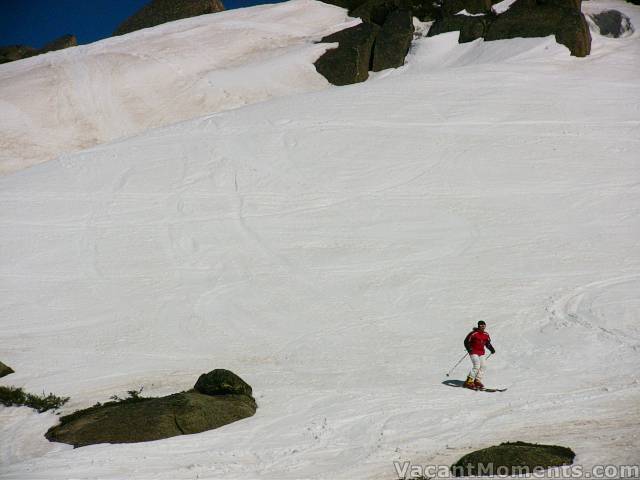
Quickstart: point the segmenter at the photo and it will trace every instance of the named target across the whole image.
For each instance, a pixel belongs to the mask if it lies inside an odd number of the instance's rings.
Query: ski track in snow
[[[450,464],[471,450],[512,440],[569,445],[582,465],[636,463],[640,457],[639,297],[640,167],[637,155],[640,114],[638,33],[618,40],[594,35],[593,54],[577,60],[550,38],[457,45],[454,33],[415,41],[405,67],[378,74],[364,84],[331,89],[314,73],[278,90],[283,96],[225,112],[186,111],[172,118],[179,123],[90,148],[0,178],[0,311],[3,319],[0,359],[17,371],[2,382],[72,397],[63,414],[143,385],[147,395],[163,395],[191,387],[200,372],[229,367],[252,385],[259,407],[255,416],[213,431],[140,444],[91,446],[78,449],[46,441],[43,434],[58,418],[21,408],[0,408],[0,451],[1,479],[46,478],[230,478],[395,478],[394,459],[420,464]],[[138,97],[112,103],[118,85],[100,85],[97,79],[127,65],[107,59],[133,39],[141,40],[133,62],[147,61],[169,76],[177,92],[194,91],[217,78],[222,86],[293,63],[297,72],[309,70],[313,55],[305,50],[313,37],[353,22],[340,9],[305,1],[228,12],[224,29],[235,29],[231,46],[243,32],[269,28],[269,53],[243,44],[240,62],[227,72],[192,72],[198,58],[168,55],[209,33],[211,18],[198,17],[18,65],[53,70],[55,123],[105,110],[105,122],[81,128],[91,144],[160,124],[133,125],[122,107]],[[463,353],[461,341],[478,319],[486,319],[498,354],[488,359],[487,385],[509,387],[507,392],[491,395],[443,386],[444,374]],[[623,2],[591,0],[584,11],[618,8],[640,26],[640,8]],[[38,131],[34,117],[2,104],[27,131]],[[294,19],[299,37],[291,45],[281,29]],[[243,103],[228,90],[220,110]],[[71,97],[65,89],[64,75],[77,86]],[[464,362],[451,378],[463,378],[469,366]],[[157,95],[160,111],[172,98]]]

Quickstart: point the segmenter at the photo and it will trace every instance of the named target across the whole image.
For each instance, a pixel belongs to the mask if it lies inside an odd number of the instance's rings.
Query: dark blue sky
[[[66,34],[75,34],[79,44],[85,44],[110,36],[117,26],[129,16],[151,0],[0,0],[0,45],[25,44],[39,49],[50,41]],[[274,2],[274,0],[223,0],[225,7],[229,9]]]

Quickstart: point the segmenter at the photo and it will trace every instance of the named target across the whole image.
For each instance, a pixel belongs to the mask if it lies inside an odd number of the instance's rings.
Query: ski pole
[[[455,369],[469,354],[468,352],[466,353],[465,353],[463,357],[453,366],[447,374],[446,372],[446,376],[449,377],[450,375]]]

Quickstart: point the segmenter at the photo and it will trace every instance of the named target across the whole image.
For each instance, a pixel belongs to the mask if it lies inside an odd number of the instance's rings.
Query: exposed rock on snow
[[[55,51],[60,50],[78,45],[76,35],[66,34],[46,44],[38,53],[45,53],[51,51]]]
[[[540,3],[534,0],[517,0],[510,8],[500,15],[491,15],[481,18],[458,15],[448,15],[444,9],[441,17],[437,19],[429,32],[429,36],[460,30],[459,42],[463,43],[483,37],[486,41],[516,38],[543,37],[554,34],[557,42],[567,47],[573,56],[584,57],[590,53],[591,45],[591,38],[586,20],[580,10],[580,2],[572,0],[559,0],[550,2]]]
[[[373,46],[380,29],[376,24],[366,22],[335,33],[323,38],[320,42],[329,43],[338,42],[338,46],[325,52],[315,63],[316,70],[334,85],[344,85],[362,82],[367,80],[371,62]]]
[[[30,57],[36,55],[38,52],[38,50],[32,47],[25,45],[10,45],[6,46],[0,46],[0,63],[6,63]]]
[[[36,49],[26,45],[15,45],[0,47],[0,63],[6,63],[57,50],[68,48],[73,46],[77,46],[77,40],[74,35],[67,34],[50,42],[40,49]]]
[[[120,35],[172,21],[207,14],[219,12],[224,10],[224,6],[221,0],[153,0],[126,20],[115,30],[114,35]]]
[[[525,468],[530,472],[539,469],[545,469],[558,466],[571,465],[575,457],[575,453],[570,448],[553,445],[544,445],[521,442],[507,442],[499,445],[476,451],[464,456],[450,468],[455,477],[466,476],[516,475],[527,472],[520,469]]]
[[[349,10],[349,16],[358,17],[367,22],[372,22],[382,26],[388,14],[395,10],[400,9],[411,10],[413,16],[422,21],[433,20],[438,14],[440,7],[437,3],[431,0],[325,0],[321,0],[325,3],[336,5]]]
[[[444,15],[453,15],[465,9],[469,14],[474,14],[489,13],[492,8],[492,2],[489,0],[444,0],[442,4],[442,11]]]
[[[600,13],[591,15],[590,16],[599,29],[601,35],[614,38],[618,38],[626,34],[632,33],[634,29],[630,19],[622,13],[616,10],[606,10]]]
[[[231,394],[252,396],[252,388],[243,380],[231,371],[223,369],[216,369],[208,373],[203,374],[199,377],[194,387],[197,392],[208,395],[226,395]]]
[[[428,36],[432,36],[453,31],[460,31],[459,43],[466,43],[481,38],[485,35],[489,20],[484,17],[479,17],[463,15],[454,15],[450,16],[443,16],[436,21],[428,32]]]
[[[251,395],[251,387],[229,370],[216,370],[200,377],[196,386],[196,391],[183,392],[159,398],[135,398],[99,405],[61,417],[60,424],[49,429],[45,436],[51,441],[67,443],[77,447],[101,443],[131,443],[156,440],[186,434],[198,433],[217,428],[253,415],[257,407],[255,401]],[[204,391],[217,393],[201,393]]]
[[[388,15],[378,36],[374,45],[372,71],[379,71],[391,68],[396,68],[402,66],[410,47],[414,31],[413,18],[410,10],[404,9],[396,9]]]
[[[489,40],[509,39],[519,37],[544,37],[554,34],[557,42],[566,46],[574,56],[582,57],[590,54],[591,38],[586,21],[580,10],[580,0],[556,0],[539,4],[536,0],[517,0],[497,16],[490,0],[446,0],[439,6],[427,1],[379,0],[369,0],[356,6],[348,4],[349,14],[361,18],[365,25],[382,26],[382,31],[376,35],[375,28],[363,26],[353,27],[344,34],[336,33],[322,41],[338,41],[341,46],[327,52],[316,63],[316,69],[334,85],[343,85],[365,81],[368,77],[368,70],[378,71],[402,66],[409,50],[414,30],[411,18],[415,15],[421,20],[437,18],[427,34],[431,36],[459,30],[459,43],[466,43],[482,38]],[[374,53],[368,53],[368,45],[373,41]],[[366,67],[368,56],[372,59]]]
[[[546,3],[538,3],[532,0],[518,0],[505,12],[499,15],[489,24],[484,40],[499,40],[520,37],[524,38],[554,35],[557,42],[566,46],[574,56],[582,57],[590,54],[591,39],[588,27],[580,9],[580,4],[570,0],[562,0]]]
[[[398,7],[399,2],[385,1],[371,1],[362,5],[351,14],[362,18],[364,23],[335,33],[322,39],[321,42],[331,43],[338,42],[338,47],[327,51],[315,62],[316,70],[334,85],[346,85],[366,81],[369,70],[378,71],[390,68],[396,68],[403,65],[412,41],[414,30],[412,9],[405,7]]]
[[[200,435],[182,435],[155,442],[80,448],[47,441],[43,434],[59,417],[22,408],[0,408],[0,438],[12,439],[0,448],[0,479],[132,478],[188,479],[390,478],[393,460],[420,452],[420,459],[448,467],[469,451],[511,439],[571,446],[583,466],[637,464],[640,421],[640,378],[638,370],[640,287],[640,159],[637,154],[637,78],[640,50],[636,34],[616,40],[593,34],[593,55],[583,61],[572,57],[552,37],[458,44],[458,32],[415,40],[405,67],[349,88],[329,88],[311,64],[331,45],[312,42],[360,21],[345,18],[346,10],[317,2],[298,0],[182,20],[103,41],[2,66],[1,156],[28,149],[27,137],[70,150],[74,138],[104,142],[113,132],[83,128],[88,124],[121,126],[131,137],[0,177],[0,268],[3,358],[19,368],[13,378],[30,391],[54,390],[73,397],[66,414],[143,381],[150,396],[164,396],[192,386],[212,360],[242,374],[259,395],[260,414]],[[486,318],[499,354],[489,360],[486,385],[510,388],[498,397],[442,386],[443,374],[458,361],[469,323]],[[277,98],[223,113],[211,97],[224,88],[233,102],[266,98],[248,91],[258,83]],[[587,14],[616,8],[640,25],[640,10],[617,0],[591,0],[581,6]],[[174,125],[140,133],[153,111],[154,125]],[[133,120],[126,107],[145,105]],[[455,376],[462,380],[469,365],[465,360]],[[51,102],[69,99],[62,110]]]
[[[15,372],[14,371],[14,370],[8,366],[1,362],[0,363],[0,378],[10,374]]]

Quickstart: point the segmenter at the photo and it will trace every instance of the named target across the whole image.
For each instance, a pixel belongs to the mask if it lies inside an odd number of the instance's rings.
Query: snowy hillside
[[[85,69],[68,114],[80,123],[67,139],[51,125],[34,123],[23,131],[44,138],[50,153],[94,130],[96,142],[174,120],[277,95],[268,101],[179,122],[0,177],[0,360],[17,370],[1,383],[70,396],[65,413],[144,385],[145,395],[160,395],[190,388],[198,374],[216,368],[230,368],[251,384],[259,407],[255,416],[209,432],[146,443],[81,447],[49,442],[42,435],[58,418],[23,408],[0,408],[0,479],[46,478],[157,479],[396,479],[393,460],[409,460],[416,464],[450,464],[469,451],[512,439],[571,446],[580,465],[637,463],[640,456],[640,295],[640,135],[640,34],[614,39],[593,34],[592,55],[578,60],[551,37],[457,44],[456,32],[415,41],[404,68],[380,73],[361,85],[328,88],[311,63],[326,46],[311,44],[308,38],[341,28],[349,20],[340,9],[304,0],[225,13],[238,28],[228,45],[245,58],[254,48],[257,21],[297,27],[296,40],[270,40],[288,50],[268,62],[261,54],[224,74],[229,85],[247,85],[236,104],[208,94],[201,41],[207,18],[193,19],[14,64],[32,72],[29,108],[43,108],[52,96],[45,70],[65,56],[76,69],[99,68],[97,57],[121,56],[123,42],[139,37],[147,55],[172,61],[171,66],[139,72],[136,58],[118,61],[129,86],[167,75],[151,96],[159,109],[153,121],[137,124],[126,103],[117,104],[99,128],[81,126],[97,107]],[[464,354],[462,339],[479,318],[486,320],[497,354],[488,361],[487,384],[510,388],[499,395],[443,386],[446,371]],[[590,0],[585,13],[616,7],[640,27],[640,8],[620,1]],[[203,105],[173,107],[179,81],[207,98]],[[248,78],[268,78],[269,92],[249,93]],[[55,121],[24,112],[24,122]],[[453,377],[463,379],[469,367],[463,362]],[[3,102],[1,122],[14,113]],[[13,87],[0,88],[3,99]]]
[[[328,34],[359,22],[346,16],[344,10],[317,2],[295,1],[277,7],[263,6],[190,18],[133,33],[0,66],[0,175],[54,158],[59,155],[138,133],[150,128],[162,126],[210,113],[238,107],[279,96],[325,88],[329,84],[315,72],[312,62],[325,51],[327,46],[312,43]]]

